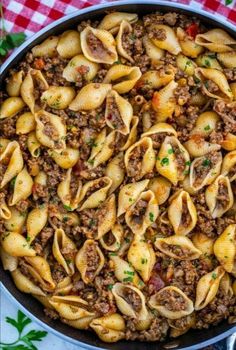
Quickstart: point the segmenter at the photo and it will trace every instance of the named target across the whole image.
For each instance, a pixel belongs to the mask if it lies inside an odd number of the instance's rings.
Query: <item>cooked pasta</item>
[[[4,270],[11,275],[16,287],[22,292],[30,294],[42,304],[48,317],[59,320],[76,329],[93,331],[102,341],[110,343],[122,340],[161,341],[169,337],[177,337],[192,329],[205,329],[226,319],[230,321],[236,317],[236,75],[236,40],[220,28],[206,28],[199,20],[174,13],[152,13],[139,18],[135,13],[111,12],[99,21],[84,21],[74,28],[48,38],[33,48],[19,64],[10,71],[5,82],[0,110],[0,256]]]

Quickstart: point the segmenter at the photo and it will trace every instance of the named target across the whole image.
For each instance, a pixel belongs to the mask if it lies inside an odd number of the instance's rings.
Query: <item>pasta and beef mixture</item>
[[[52,36],[33,48],[19,64],[8,73],[5,90],[1,92],[0,129],[0,204],[1,258],[4,269],[10,271],[15,284],[23,292],[31,294],[43,304],[47,315],[78,329],[93,329],[104,342],[115,342],[119,340],[162,341],[168,336],[176,337],[192,329],[205,329],[226,319],[231,323],[236,321],[236,46],[236,40],[220,28],[208,29],[197,19],[174,13],[153,13],[140,18],[134,13],[108,13],[101,21],[79,23],[77,29],[68,30],[58,36]]]

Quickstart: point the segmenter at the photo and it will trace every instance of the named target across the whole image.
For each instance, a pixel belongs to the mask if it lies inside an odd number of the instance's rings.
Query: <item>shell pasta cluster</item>
[[[8,271],[20,291],[30,294],[42,303],[48,317],[59,320],[79,330],[93,330],[103,342],[115,342],[120,340],[161,341],[169,337],[177,337],[192,329],[205,329],[227,319],[231,324],[236,321],[236,39],[221,29],[205,27],[199,20],[174,13],[154,13],[139,17],[134,13],[111,12],[99,21],[85,21],[57,36],[52,36],[33,48],[17,66],[9,71],[1,96],[0,119],[0,255],[4,270]]]

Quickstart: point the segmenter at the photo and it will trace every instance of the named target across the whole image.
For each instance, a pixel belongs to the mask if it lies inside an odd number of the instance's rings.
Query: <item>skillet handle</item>
[[[234,350],[236,347],[236,333],[233,333],[232,335],[227,338],[226,342],[227,346],[227,350]]]

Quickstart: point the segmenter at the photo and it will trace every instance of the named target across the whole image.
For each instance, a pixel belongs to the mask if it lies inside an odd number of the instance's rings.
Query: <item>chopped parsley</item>
[[[133,277],[127,277],[123,279],[123,282],[133,282]]]
[[[173,154],[174,152],[173,148],[171,148],[168,150],[168,154]]]
[[[133,200],[133,198],[129,198],[129,202],[132,202]]]
[[[149,218],[151,222],[154,222],[154,215],[151,211],[149,214]]]
[[[29,238],[31,237],[27,235],[26,237],[26,241],[29,242],[31,238]]]
[[[63,205],[64,209],[66,209],[68,211],[73,211],[73,209],[69,206],[67,205]]]
[[[207,59],[205,59],[204,64],[205,67],[211,67],[211,62]]]
[[[186,161],[185,164],[186,166],[190,166],[191,165],[191,161]]]
[[[110,284],[107,286],[108,290],[112,290],[113,286],[113,284]]]
[[[64,216],[62,220],[65,224],[69,219],[69,217],[65,216]]]
[[[110,256],[117,256],[117,253],[109,253]]]
[[[136,274],[132,271],[126,271],[128,270],[124,271],[124,275],[125,274],[133,276]]]
[[[130,239],[126,237],[124,239],[126,243],[130,243]]]
[[[207,167],[211,165],[211,161],[209,159],[205,159],[202,163],[203,166]]]
[[[90,159],[89,161],[88,159],[88,163],[92,165],[94,165],[94,159]]]
[[[190,65],[191,67],[192,62],[189,60],[188,60],[185,65],[184,72]]]
[[[165,158],[162,158],[161,163],[162,166],[169,165],[169,159],[167,157],[163,157]]]
[[[217,275],[214,271],[212,274],[212,279],[214,279],[214,281],[217,277]]]
[[[97,144],[93,138],[92,138],[88,140],[87,143],[89,147],[94,148],[92,147],[97,147]]]
[[[10,188],[13,189],[14,189],[15,183],[16,181],[16,177],[14,177],[10,182]]]
[[[142,258],[141,261],[142,264],[147,264],[148,260],[146,258]]]
[[[94,219],[90,219],[89,224],[88,223],[89,227],[90,227],[94,226],[96,222],[95,221]]]
[[[209,131],[211,129],[209,123],[208,125],[204,127],[205,132],[206,131]]]

